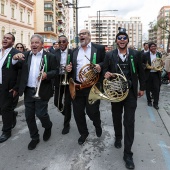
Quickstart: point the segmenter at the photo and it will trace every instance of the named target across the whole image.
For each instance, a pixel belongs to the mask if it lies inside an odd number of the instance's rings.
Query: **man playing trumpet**
[[[55,77],[57,73],[57,63],[54,56],[50,53],[47,52],[43,50],[43,47],[44,41],[42,36],[38,34],[34,34],[31,38],[31,51],[29,51],[23,54],[22,53],[16,54],[13,58],[13,60],[20,60],[18,61],[13,61],[13,64],[16,64],[20,69],[21,67],[21,77],[19,89],[19,94],[21,97],[24,92],[24,96],[25,112],[26,120],[30,134],[30,136],[32,139],[28,146],[28,149],[31,150],[35,149],[40,140],[39,139],[39,135],[35,117],[35,115],[39,118],[43,128],[45,128],[43,136],[43,140],[46,141],[50,138],[51,135],[52,123],[49,116],[47,108],[48,108],[48,103],[49,99],[53,96],[53,92],[52,83],[51,79]],[[41,99],[34,98],[37,93],[40,98]],[[44,71],[42,73],[42,67],[44,67]],[[39,84],[39,87],[37,87],[37,84]],[[40,77],[41,75],[41,79],[39,79]],[[41,82],[38,81],[43,81]]]
[[[56,76],[54,83],[55,88],[54,103],[55,105],[58,109],[64,116],[64,127],[62,131],[62,134],[66,134],[69,133],[71,116],[71,98],[69,90],[69,86],[68,83],[69,77],[68,73],[70,72],[72,68],[72,64],[70,63],[70,59],[72,51],[72,50],[67,48],[68,44],[68,40],[66,36],[62,35],[61,35],[58,40],[59,48],[54,54],[57,61],[57,64],[59,68],[59,75]]]

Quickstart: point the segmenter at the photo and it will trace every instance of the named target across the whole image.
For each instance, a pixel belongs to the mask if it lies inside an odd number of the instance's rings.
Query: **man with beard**
[[[79,73],[82,67],[83,67],[87,64],[93,63],[94,66],[98,73],[101,73],[101,70],[103,66],[103,63],[105,55],[105,50],[104,46],[92,43],[91,40],[91,35],[89,31],[90,30],[82,29],[79,34],[80,46],[75,49],[74,48],[72,59],[72,69],[71,76],[75,83],[80,84],[82,83],[79,76]],[[78,129],[79,132],[81,136],[78,140],[79,145],[82,145],[85,141],[89,134],[86,122],[85,109],[86,113],[93,122],[93,124],[95,127],[97,137],[100,137],[102,134],[101,122],[100,117],[100,113],[99,109],[100,101],[97,101],[95,104],[91,105],[88,102],[88,98],[91,87],[90,87],[85,88],[80,90],[76,90],[76,95],[74,100],[72,101],[73,105],[73,110],[75,119]]]
[[[58,106],[59,111],[64,115],[64,127],[62,131],[62,133],[63,135],[69,133],[71,116],[71,98],[69,90],[69,87],[67,83],[69,79],[68,73],[70,72],[72,68],[72,64],[70,62],[70,58],[72,51],[72,50],[67,48],[67,47],[69,43],[67,37],[63,35],[62,34],[59,38],[58,45],[59,43],[59,48],[54,54],[56,58],[58,67],[60,68],[59,75],[56,76],[54,83],[55,88],[54,103],[57,108]]]
[[[137,97],[140,97],[144,95],[145,85],[144,70],[142,66],[141,57],[140,52],[136,51],[137,50],[128,49],[127,47],[129,40],[128,36],[126,32],[126,29],[122,28],[119,28],[119,32],[116,36],[117,49],[107,53],[105,59],[103,69],[104,73],[104,77],[108,79],[112,77],[113,73],[124,74],[128,82],[129,93],[127,97],[122,101],[117,103],[112,101],[111,105],[112,109],[111,108],[112,114],[113,122],[115,133],[115,141],[114,146],[118,149],[122,147],[122,145],[121,141],[123,137],[122,134],[122,115],[124,109],[124,118],[123,122],[124,126],[124,156],[123,158],[125,162],[128,169],[134,169],[135,167],[132,156],[133,156],[131,149],[134,139],[134,130],[135,116],[135,112],[137,105]],[[139,90],[140,89],[138,93],[137,89],[138,91],[138,79],[140,84]]]
[[[19,78],[18,69],[12,65],[12,58],[15,54],[19,53],[19,51],[12,47],[14,45],[15,41],[15,36],[10,33],[6,33],[8,34],[5,34],[2,40],[2,48],[0,51],[0,111],[2,115],[3,126],[2,129],[3,132],[1,136],[0,137],[0,143],[5,142],[11,135],[11,131],[14,126],[16,123],[16,116],[14,112],[14,110],[13,101],[17,94],[19,82]]]

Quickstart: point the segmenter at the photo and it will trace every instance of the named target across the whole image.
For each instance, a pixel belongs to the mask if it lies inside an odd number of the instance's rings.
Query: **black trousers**
[[[33,97],[35,94],[35,90],[34,88],[30,88],[26,87],[26,89],[24,93],[24,98],[25,110],[25,114],[26,120],[30,134],[30,137],[33,139],[37,139],[39,138],[38,129],[37,127],[35,115],[38,117],[41,123],[43,128],[47,129],[51,127],[52,125],[52,121],[51,123],[50,118],[48,114],[48,100],[34,99]]]
[[[146,82],[146,93],[147,101],[150,102],[151,102],[151,98],[150,93],[152,90],[154,100],[153,104],[158,105],[159,98],[160,88],[160,81],[158,72],[150,72],[148,80]]]
[[[1,100],[3,96],[2,94],[5,94],[2,91],[2,85],[0,85],[0,97],[1,95],[0,104],[0,112],[2,116],[2,120],[3,124],[2,131],[5,132],[10,132],[12,130],[12,126],[14,114],[13,109],[13,98],[12,94],[13,96],[12,92],[8,93],[9,92],[5,93],[9,96],[6,96],[6,100],[5,102],[2,100]]]
[[[101,100],[99,100],[92,105],[91,106],[88,102],[88,95],[86,93],[83,95],[83,91],[85,91],[85,89],[79,91],[82,95],[76,95],[75,99],[72,101],[73,105],[73,110],[75,119],[80,135],[87,135],[89,134],[86,121],[86,114],[87,114],[92,121],[94,126],[97,127],[101,126],[100,113],[99,109],[100,101]],[[85,115],[85,111],[86,113]]]
[[[134,91],[130,89],[129,93],[126,99],[120,102],[116,103],[111,103],[112,109],[112,115],[114,128],[115,134],[115,138],[118,139],[122,140],[122,113],[124,113],[123,117],[124,133],[124,155],[127,156],[132,156],[133,154],[131,150],[132,145],[134,140],[134,136],[135,120],[135,112],[137,105],[137,99],[133,92]]]
[[[63,108],[64,108],[62,112],[62,113],[64,116],[64,127],[68,127],[70,126],[71,114],[71,98],[69,88],[69,86],[67,85],[65,86],[63,85],[59,87],[55,87],[54,103],[56,107],[60,110]]]

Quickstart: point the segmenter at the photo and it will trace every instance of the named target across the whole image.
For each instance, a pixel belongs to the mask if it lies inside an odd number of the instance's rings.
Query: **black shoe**
[[[116,139],[114,145],[117,149],[120,149],[122,146],[121,140],[120,139]]]
[[[89,135],[81,135],[79,139],[78,140],[78,144],[81,145],[85,142],[88,136]]]
[[[51,127],[47,129],[44,130],[43,139],[45,141],[46,141],[50,138],[51,134],[52,124]]]
[[[102,133],[102,130],[101,125],[100,127],[96,127],[96,133],[97,137],[101,137]]]
[[[18,112],[14,111],[13,113],[13,117],[12,128],[14,128],[16,126],[17,120],[16,116],[18,115]]]
[[[36,148],[37,144],[41,141],[38,139],[36,140],[31,140],[31,141],[28,145],[28,150],[32,150]]]
[[[152,102],[148,102],[148,106],[151,106],[152,108]]]
[[[155,105],[154,103],[153,107],[157,110],[159,109],[158,105]]]
[[[126,164],[125,165],[127,169],[134,169],[135,167],[133,160],[133,158],[131,157],[126,157],[124,156],[123,158]]]
[[[68,127],[64,127],[62,131],[62,133],[63,135],[69,133],[70,127],[69,125]]]
[[[7,139],[11,137],[11,132],[3,132],[1,136],[0,137],[0,143],[2,143],[6,141],[7,140],[9,140]]]

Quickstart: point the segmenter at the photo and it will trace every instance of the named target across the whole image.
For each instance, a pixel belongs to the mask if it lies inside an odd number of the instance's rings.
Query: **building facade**
[[[126,28],[127,32],[127,33],[129,36],[129,45],[134,46],[134,47],[139,49],[142,48],[142,25],[140,17],[132,17],[129,19],[117,18],[119,17],[113,16],[100,16],[100,20],[95,16],[89,16],[87,21],[84,21],[84,26],[85,28],[90,30],[91,34],[92,42],[97,43],[104,45],[105,45],[106,49],[111,50],[109,49],[115,48],[115,39],[116,35],[118,32],[118,27],[121,27]]]
[[[34,14],[33,10],[34,4],[33,0],[0,0],[0,31],[1,29],[0,35],[1,41],[4,35],[4,34],[9,32],[13,33],[16,39],[15,43],[23,43],[28,49],[30,46],[30,38],[34,33]]]
[[[54,42],[58,40],[58,36],[63,35],[64,35],[68,36],[70,27],[69,26],[69,10],[67,6],[65,6],[64,0],[34,0],[35,5],[34,10],[34,15],[35,29],[35,33],[37,33],[43,36],[44,38],[44,46],[45,48],[49,48],[52,44]]]

